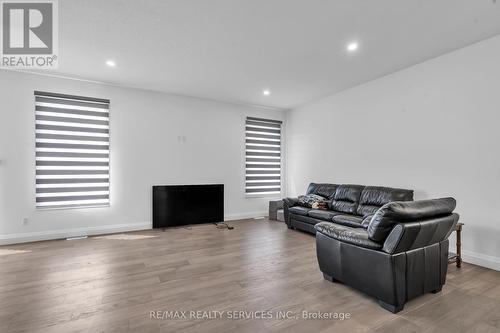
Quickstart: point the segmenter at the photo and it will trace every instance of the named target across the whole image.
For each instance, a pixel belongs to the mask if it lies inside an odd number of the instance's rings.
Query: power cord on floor
[[[229,225],[225,222],[220,222],[218,223],[214,223],[214,225],[215,225],[217,229],[225,229],[232,230],[235,228]]]

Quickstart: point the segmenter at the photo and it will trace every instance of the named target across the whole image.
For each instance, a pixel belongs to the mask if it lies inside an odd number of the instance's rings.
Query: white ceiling
[[[60,60],[58,74],[140,88],[226,101],[262,105],[283,108],[292,108],[328,94],[342,90],[476,42],[500,33],[500,1],[496,5],[493,0],[217,0],[127,0],[59,0]],[[358,40],[361,46],[356,54],[348,54],[345,49],[347,42]],[[111,58],[117,62],[116,68],[108,68],[104,63]],[[271,91],[271,96],[263,96],[261,91],[266,88]]]

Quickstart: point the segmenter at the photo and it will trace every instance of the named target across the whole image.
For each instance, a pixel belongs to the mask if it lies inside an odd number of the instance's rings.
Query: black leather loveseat
[[[391,196],[400,196],[410,200],[409,193],[402,190],[383,188],[364,187],[361,191],[366,197],[357,201],[352,200],[339,207],[345,210],[349,207],[358,214],[345,215],[350,218],[335,219],[338,211],[325,211],[321,217],[325,220],[316,223],[315,213],[308,209],[295,209],[297,201],[293,199],[284,200],[287,223],[289,227],[307,230],[309,225],[315,225],[318,262],[324,278],[332,282],[339,281],[358,289],[378,299],[381,306],[394,313],[401,311],[407,301],[428,292],[439,292],[445,283],[448,263],[448,238],[460,217],[453,212],[457,203],[451,198],[415,201],[390,201],[379,208],[366,208],[367,215],[360,216],[363,206],[373,206]],[[352,189],[352,185],[312,184],[307,191],[317,191],[321,188],[321,193],[326,194],[323,190],[337,187],[334,194],[328,207],[337,207],[335,201],[339,190],[342,198],[346,198],[347,187]],[[327,214],[336,214],[331,216],[331,221],[327,221]],[[307,210],[306,216],[301,212]]]

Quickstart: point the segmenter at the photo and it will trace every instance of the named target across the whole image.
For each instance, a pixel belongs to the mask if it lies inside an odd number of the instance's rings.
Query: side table
[[[456,267],[460,269],[462,261],[461,250],[461,233],[464,223],[457,223],[455,228],[456,234],[456,253],[450,253],[450,255],[448,259],[448,263],[450,264],[452,263],[456,263]]]
[[[281,200],[272,200],[274,201],[269,201],[269,220],[278,220],[279,210],[282,210],[283,208],[283,201]]]

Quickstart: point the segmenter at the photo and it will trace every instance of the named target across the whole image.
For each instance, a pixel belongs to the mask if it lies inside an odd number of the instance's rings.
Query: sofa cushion
[[[411,190],[402,189],[385,187],[371,186],[366,186],[363,190],[360,197],[359,204],[357,208],[357,214],[363,216],[374,213],[382,206],[390,202],[397,201],[409,201],[413,200],[413,191]]]
[[[330,205],[330,209],[350,214],[355,214],[361,193],[364,187],[365,186],[359,185],[339,185],[336,190],[334,197]]]
[[[353,228],[329,222],[321,222],[315,225],[316,231],[325,235],[343,242],[352,244],[369,249],[380,250],[383,245],[368,238],[368,233],[365,229],[361,228]]]
[[[400,202],[392,202],[385,205],[377,211],[371,220],[368,226],[368,231],[370,238],[375,241],[384,241],[391,231],[394,226],[398,223],[403,223],[451,214],[455,208],[457,202],[452,198],[442,198],[440,199]]]
[[[308,224],[313,225],[314,225],[323,221],[314,218],[309,216],[299,215],[294,215],[291,217],[291,221],[297,221]]]
[[[331,221],[335,223],[347,226],[356,228],[357,227],[361,227],[361,224],[363,220],[361,217],[352,215],[348,215],[342,214],[344,215],[337,215],[332,217]]]
[[[313,209],[308,212],[308,216],[318,219],[331,222],[333,217],[336,215],[342,214],[340,212],[330,211],[321,210],[315,209]]]
[[[289,213],[291,213],[293,214],[307,216],[308,212],[312,209],[300,206],[289,207]]]
[[[333,197],[338,186],[338,185],[334,184],[322,183],[311,183],[308,187],[306,194],[315,194],[331,200]]]

